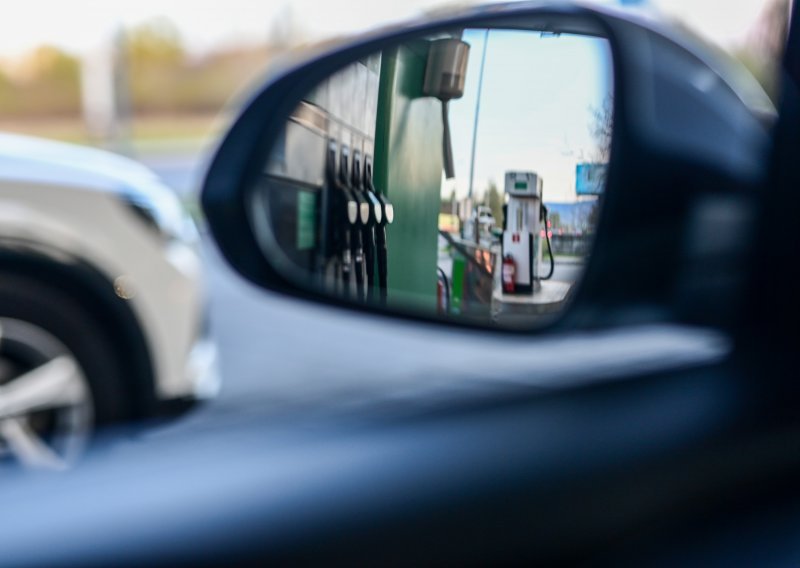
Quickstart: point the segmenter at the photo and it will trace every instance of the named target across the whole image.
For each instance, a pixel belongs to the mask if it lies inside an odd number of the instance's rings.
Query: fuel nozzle
[[[349,164],[350,152],[348,146],[342,145],[340,153],[338,184],[343,191],[349,196],[350,201],[347,212],[349,225],[357,225],[364,209],[368,207],[364,198],[360,191],[357,191],[351,184],[351,180]]]
[[[387,197],[376,190],[373,180],[373,166],[371,156],[365,156],[365,165],[364,184],[367,191],[371,196],[372,203],[374,204],[374,212],[375,221],[377,225],[385,226],[392,223],[394,218],[394,213],[393,206]]]
[[[327,171],[328,182],[336,191],[334,192],[335,198],[334,200],[337,225],[342,224],[356,224],[358,216],[358,202],[349,188],[348,185],[341,182],[341,167],[345,168],[345,177],[346,175],[346,166],[347,146],[342,146],[342,159],[340,163],[340,170],[338,173],[336,165],[337,145],[335,141],[331,141],[328,148]]]
[[[382,304],[386,304],[387,294],[388,268],[388,254],[386,226],[392,223],[394,219],[394,213],[393,206],[387,197],[377,192],[373,182],[373,167],[371,159],[368,155],[365,159],[365,168],[364,183],[368,192],[374,196],[376,203],[374,208],[376,225],[375,230],[378,272],[378,279],[379,297]]]
[[[359,286],[359,297],[369,301],[373,300],[374,294],[376,245],[375,229],[382,214],[381,204],[377,197],[368,187],[365,181],[366,177],[366,162],[370,159],[366,155],[363,162],[360,150],[354,150],[353,155],[353,163],[351,179],[351,184],[355,192],[364,198],[359,205],[360,238],[363,251],[363,263],[365,282],[363,293]]]
[[[326,171],[329,185],[332,189],[331,212],[332,235],[334,242],[334,249],[338,255],[339,265],[338,275],[342,283],[344,293],[349,294],[352,257],[350,228],[355,225],[358,219],[358,203],[347,185],[341,183],[342,172],[337,170],[337,143],[332,139],[329,144]],[[340,166],[346,163],[346,147],[342,146],[341,152],[344,158],[339,161]]]
[[[383,218],[383,206],[381,201],[374,191],[372,180],[372,157],[364,154],[362,170],[361,154],[356,152],[354,156],[354,166],[353,173],[354,185],[360,188],[368,203],[367,215],[363,218],[362,237],[364,248],[366,275],[366,298],[368,302],[374,300],[375,278],[375,267],[377,252],[376,232]]]
[[[348,146],[343,145],[340,152],[339,183],[342,188],[348,192],[354,202],[354,216],[352,208],[348,208],[348,226],[346,239],[349,243],[349,247],[355,273],[356,292],[356,298],[360,300],[364,299],[366,293],[365,276],[364,247],[362,229],[369,220],[370,206],[360,186],[360,153],[357,149],[353,153],[353,169],[350,169],[350,155]],[[349,294],[350,290],[346,288],[344,293]]]

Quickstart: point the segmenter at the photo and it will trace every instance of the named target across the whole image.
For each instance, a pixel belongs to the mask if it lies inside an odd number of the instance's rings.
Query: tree
[[[599,219],[599,215],[602,197],[598,197],[597,199],[591,207],[587,219],[587,225],[586,230],[591,233],[595,232]]]
[[[186,53],[178,30],[170,20],[163,18],[155,18],[127,30],[122,41],[124,55],[120,66],[127,79],[131,103],[136,112],[170,111],[177,112],[183,111],[178,90],[185,81],[185,71],[187,66]]]
[[[155,18],[132,28],[127,32],[125,42],[130,63],[136,72],[137,67],[173,67],[181,64],[185,57],[185,50],[178,30],[170,20],[163,18]]]
[[[77,85],[79,74],[79,61],[73,56],[53,46],[44,45],[35,49],[26,59],[27,74],[30,81],[51,83],[53,88],[69,86],[70,87]]]
[[[590,132],[594,139],[597,145],[596,155],[592,156],[592,161],[596,163],[608,163],[610,157],[612,134],[613,136],[613,97],[609,94],[604,99],[600,107],[592,109],[593,121],[590,127]]]
[[[0,77],[0,114],[9,115],[18,118],[22,116],[62,116],[77,115],[80,108],[80,63],[76,57],[54,46],[44,45],[38,47],[26,55],[13,75]]]
[[[589,132],[595,142],[595,148],[587,155],[582,151],[577,154],[577,162],[582,163],[594,164],[600,167],[593,167],[590,171],[592,182],[601,188],[605,186],[607,170],[605,166],[610,161],[611,145],[613,133],[613,97],[609,92],[603,100],[600,107],[590,106],[588,110],[592,113],[592,119],[588,127]]]

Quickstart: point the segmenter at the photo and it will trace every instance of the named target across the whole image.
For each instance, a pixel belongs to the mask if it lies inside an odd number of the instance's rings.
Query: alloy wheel
[[[83,450],[92,428],[93,417],[91,392],[82,368],[75,357],[64,344],[45,329],[25,321],[0,317],[0,464],[17,463],[27,468],[61,470],[73,463]]]

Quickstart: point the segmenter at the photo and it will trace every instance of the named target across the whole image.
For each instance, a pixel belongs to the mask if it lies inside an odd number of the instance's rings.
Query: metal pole
[[[485,32],[483,49],[479,73],[479,77],[474,119],[471,152],[469,181],[468,194],[468,202],[472,207],[472,201],[474,190],[474,175],[475,155],[477,139],[477,132],[480,108],[486,54],[489,34],[488,28]],[[476,212],[474,226],[474,240],[477,245],[480,241],[480,227],[479,218]],[[473,206],[473,211],[477,211]]]
[[[485,32],[483,50],[479,73],[479,78],[476,102],[473,128],[469,177],[468,196],[470,200],[473,196],[473,191],[475,156],[477,137],[478,120],[479,116],[485,62],[489,33],[488,28]]]

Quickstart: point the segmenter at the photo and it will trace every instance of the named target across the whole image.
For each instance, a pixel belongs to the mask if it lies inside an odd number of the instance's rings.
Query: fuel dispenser
[[[268,157],[266,166],[253,194],[254,208],[268,219],[273,237],[290,261],[322,287],[349,298],[364,301],[378,295],[379,287],[386,288],[386,250],[385,225],[393,219],[391,203],[378,194],[372,181],[375,146],[375,134],[381,62],[379,53],[342,69],[309,93],[290,115],[283,132]],[[253,224],[263,223],[258,215],[254,215]],[[266,240],[264,246],[274,246]]]
[[[533,294],[537,287],[539,278],[539,265],[542,255],[540,233],[542,214],[542,178],[534,172],[507,172],[505,176],[505,192],[507,199],[505,210],[502,243],[503,289],[504,293],[523,294]]]
[[[446,102],[462,94],[468,46],[459,40],[438,38],[375,54],[345,67],[312,90],[289,116],[285,129],[267,157],[266,167],[253,195],[254,224],[264,224],[263,247],[279,246],[292,264],[322,289],[356,301],[386,302],[411,300],[424,303],[435,296],[438,213],[443,163],[449,155],[449,138],[442,132],[446,126],[435,120],[444,107],[443,121],[447,119]],[[392,135],[409,127],[425,135],[410,137]],[[403,224],[391,227],[396,211]],[[418,165],[410,172],[406,165],[412,161]],[[410,93],[406,87],[411,84],[418,85]],[[389,255],[389,238],[393,248]]]
[[[335,266],[335,282],[339,283],[343,294],[361,300],[373,299],[376,284],[375,267],[377,262],[377,285],[381,301],[385,301],[387,286],[387,251],[386,226],[393,221],[394,215],[392,204],[384,195],[378,194],[373,183],[372,158],[366,154],[362,162],[361,150],[354,150],[351,157],[349,149],[346,145],[338,145],[335,140],[329,140],[327,167],[328,217],[329,237],[333,245],[330,249],[329,255]]]

